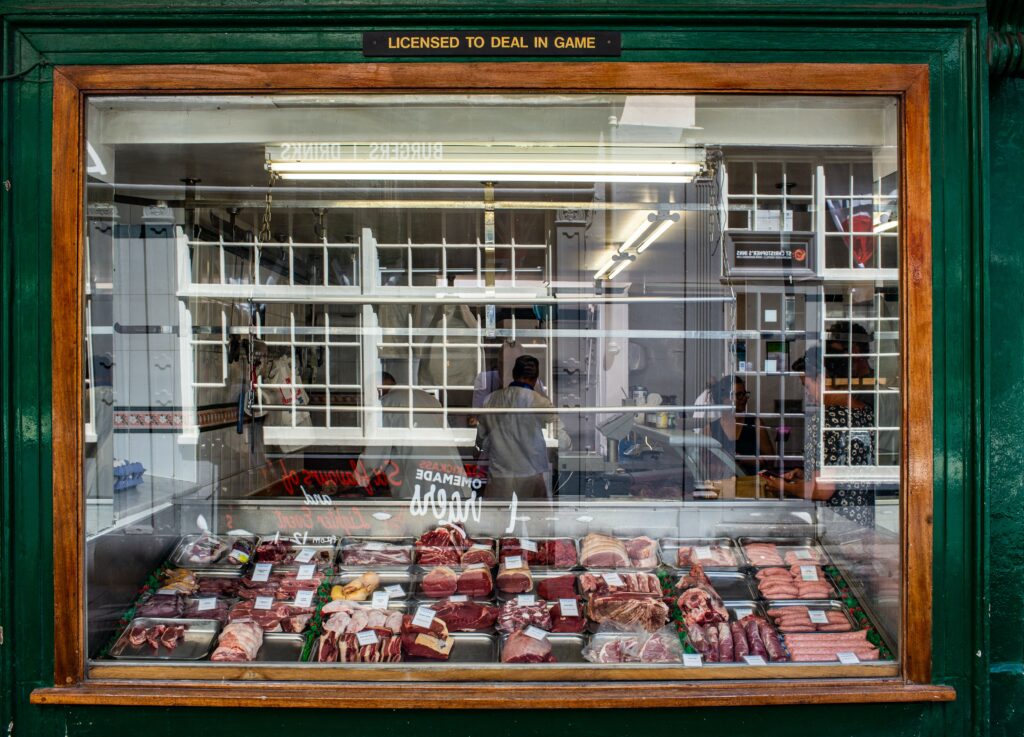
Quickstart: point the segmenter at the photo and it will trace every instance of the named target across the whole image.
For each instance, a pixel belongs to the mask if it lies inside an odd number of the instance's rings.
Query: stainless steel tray
[[[818,564],[813,558],[805,561],[801,560],[800,564],[813,564],[828,565],[830,560],[821,545],[813,537],[738,537],[737,542],[743,552],[744,558],[747,564],[756,567],[773,567],[780,564],[756,564],[750,560],[743,548],[750,543],[770,543],[776,545],[779,553],[783,560],[782,565],[789,566],[785,561],[786,554],[804,548],[813,550],[821,558]]]
[[[259,537],[256,549],[252,557],[252,563],[273,563],[275,570],[287,566],[296,566],[304,564],[295,562],[293,557],[306,547],[315,551],[313,557],[307,564],[316,564],[318,568],[326,566],[333,565],[336,554],[335,544],[325,544],[317,543],[299,544],[290,539],[280,540],[290,546],[292,551],[291,560],[277,561],[261,560],[259,553],[259,546],[274,541],[274,536]]]
[[[547,639],[551,644],[553,656],[558,664],[571,663],[581,663],[586,662],[583,656],[582,651],[588,640],[588,636],[584,634],[556,633],[549,633]],[[500,642],[503,649],[510,635],[502,635]],[[514,663],[504,665],[519,665]]]
[[[514,538],[521,541],[525,539],[535,542],[542,542],[556,540],[563,540],[571,542],[575,551],[576,562],[571,566],[535,565],[531,565],[531,571],[537,570],[542,571],[555,571],[566,572],[578,570],[582,570],[580,563],[580,540],[576,538],[561,536],[548,536],[544,537],[518,537]],[[504,536],[498,540],[510,539],[514,536]],[[499,550],[499,560],[500,558],[500,548]]]
[[[420,663],[428,664],[447,663],[493,663],[498,661],[499,647],[496,635],[485,633],[450,633],[449,637],[453,642],[447,661],[424,658],[406,658],[406,662],[413,664]]]
[[[769,609],[792,607],[805,607],[809,610],[814,610],[839,612],[850,626],[851,631],[858,629],[856,622],[846,606],[841,601],[835,600],[779,600],[768,603],[764,608],[766,615],[780,633],[785,634],[774,620],[766,614]]]
[[[119,659],[144,660],[193,661],[202,659],[208,656],[221,626],[217,620],[208,619],[136,618],[126,628],[110,651],[111,657]],[[156,652],[147,642],[138,647],[128,643],[128,633],[135,627],[152,627],[157,625],[185,626],[184,639],[171,652],[161,645]]]
[[[414,563],[415,554],[414,547],[414,537],[376,537],[368,536],[355,538],[344,538],[341,543],[337,560],[340,569],[357,571],[376,570],[408,570]],[[346,550],[351,550],[355,545],[381,543],[408,550],[409,562],[403,564],[377,565],[349,564],[344,561]]]
[[[265,633],[263,637],[263,643],[254,660],[258,662],[299,662],[304,644],[304,635],[288,633]]]
[[[202,533],[186,535],[179,541],[169,559],[171,564],[176,567],[184,568],[194,571],[217,570],[238,571],[244,567],[245,563],[231,563],[226,559],[233,543],[238,537],[225,535],[213,535],[227,547],[216,559],[206,562],[193,562],[188,560],[187,548],[197,540],[202,537]],[[237,536],[256,542],[256,536]]]
[[[347,568],[340,573],[331,578],[331,585],[344,585],[360,577],[363,573],[371,571],[377,573],[380,579],[379,591],[389,586],[397,585],[402,587],[404,595],[400,597],[396,596],[389,596],[393,600],[414,598],[418,589],[418,583],[419,577],[405,570],[370,567],[360,571]]]
[[[755,581],[745,572],[741,571],[707,570],[706,575],[719,595],[724,600],[751,600],[759,598]],[[677,583],[688,573],[689,568],[680,571]]]
[[[630,633],[604,632],[592,634],[588,645],[593,649],[598,649],[613,640],[631,638],[636,639],[636,634]],[[631,660],[629,661],[623,661],[633,664],[641,664],[640,660]],[[674,663],[682,663],[682,658],[680,654],[680,659]],[[671,665],[671,663],[658,663],[661,665]],[[678,651],[682,654],[682,648]]]
[[[737,621],[750,614],[766,618],[765,611],[760,602],[751,600],[727,600],[723,602],[729,614],[730,621]]]
[[[731,565],[716,565],[709,562],[700,564],[707,570],[738,570],[746,565],[746,560],[743,554],[731,538],[723,537],[706,537],[704,538],[662,538],[659,542],[661,549],[663,564],[670,568],[680,570],[690,566],[678,564],[678,551],[682,548],[690,547],[717,546],[730,551],[735,559],[735,563]]]

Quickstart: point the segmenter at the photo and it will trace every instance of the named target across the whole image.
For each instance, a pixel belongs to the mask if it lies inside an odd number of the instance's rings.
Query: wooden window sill
[[[103,705],[304,708],[470,709],[535,708],[565,709],[586,708],[631,708],[918,702],[942,702],[955,700],[957,692],[950,686],[913,684],[897,680],[847,680],[834,679],[810,682],[776,681],[769,683],[731,682],[637,682],[613,684],[597,682],[565,683],[347,683],[299,682],[283,683],[159,681],[148,683],[92,680],[73,686],[35,689],[31,694],[31,703],[42,705]]]

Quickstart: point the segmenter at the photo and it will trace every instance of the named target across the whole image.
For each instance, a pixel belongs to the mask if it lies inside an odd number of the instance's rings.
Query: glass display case
[[[90,673],[117,678],[281,679],[438,679],[769,679],[890,676],[899,673],[901,618],[901,370],[898,100],[894,97],[709,95],[340,93],[316,95],[87,97],[87,150],[83,368],[86,652]]]

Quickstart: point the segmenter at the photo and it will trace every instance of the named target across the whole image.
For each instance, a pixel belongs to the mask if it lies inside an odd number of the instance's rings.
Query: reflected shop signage
[[[439,461],[421,460],[409,471],[410,477],[403,477],[403,469],[391,460],[378,467],[368,467],[360,460],[351,460],[349,469],[316,470],[300,469],[282,470],[280,481],[288,497],[302,497],[302,508],[275,511],[279,530],[305,530],[316,529],[342,537],[371,529],[361,507],[346,505],[343,500],[334,498],[338,494],[362,493],[368,497],[392,495],[409,501],[408,511],[411,517],[431,517],[439,524],[449,523],[463,524],[471,520],[480,522],[483,498],[479,494],[487,480],[482,467],[471,465],[458,467]],[[518,507],[517,496],[513,493],[509,506],[509,521],[506,532],[513,531]]]
[[[621,56],[621,34],[616,32],[564,31],[426,31],[368,32],[363,34],[363,56]]]

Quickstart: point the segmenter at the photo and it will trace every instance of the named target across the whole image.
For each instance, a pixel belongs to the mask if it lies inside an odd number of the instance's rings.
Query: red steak
[[[445,566],[440,566],[430,570],[424,577],[421,583],[421,590],[424,596],[431,598],[445,598],[455,593],[458,587],[458,576],[452,569]]]
[[[552,653],[551,645],[547,639],[539,640],[529,636],[523,631],[517,631],[510,635],[502,648],[501,659],[502,663],[552,663],[556,661]]]
[[[472,602],[457,602],[445,601],[433,607],[435,612],[435,617],[445,623],[449,631],[460,632],[469,632],[486,630],[493,626],[498,615],[498,607]]]
[[[466,570],[459,575],[457,583],[457,592],[461,594],[465,594],[472,597],[485,597],[490,596],[494,588],[494,581],[490,570],[485,567],[479,567]]]
[[[567,574],[544,580],[539,582],[537,588],[537,592],[540,598],[547,600],[552,600],[560,598],[572,598],[576,596],[576,578],[574,574]]]

